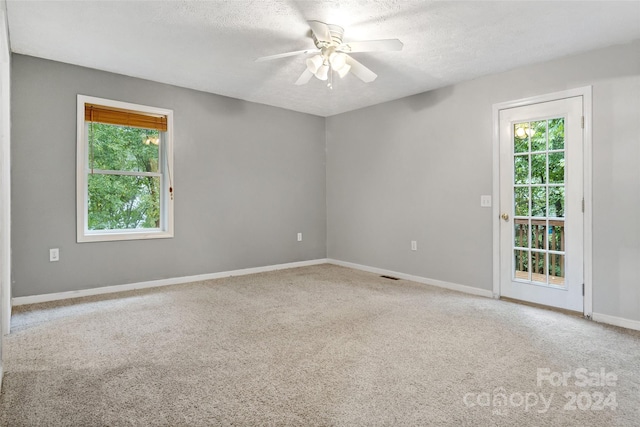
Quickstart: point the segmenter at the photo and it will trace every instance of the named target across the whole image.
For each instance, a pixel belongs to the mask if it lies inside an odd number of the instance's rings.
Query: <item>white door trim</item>
[[[592,135],[592,86],[586,86],[578,88],[506,102],[494,104],[493,109],[493,205],[492,211],[493,217],[492,223],[493,233],[493,298],[500,298],[500,172],[499,168],[500,160],[500,137],[499,114],[501,110],[579,96],[583,97],[584,137],[583,141],[584,149],[583,186],[585,206],[584,211],[584,278],[585,284],[584,307],[584,317],[592,318],[592,284]]]

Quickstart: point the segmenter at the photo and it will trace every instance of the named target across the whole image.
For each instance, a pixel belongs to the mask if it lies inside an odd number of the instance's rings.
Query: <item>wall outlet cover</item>
[[[481,207],[491,207],[492,205],[492,196],[490,195],[481,195],[481,199],[480,204]]]

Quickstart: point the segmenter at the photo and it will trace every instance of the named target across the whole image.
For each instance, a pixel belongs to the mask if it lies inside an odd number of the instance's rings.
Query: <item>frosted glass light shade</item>
[[[328,65],[322,65],[317,71],[315,74],[316,77],[320,80],[327,80],[328,77],[329,67]]]
[[[347,75],[351,67],[350,65],[346,64],[338,70],[337,71],[340,78],[342,78]]]
[[[323,64],[323,59],[321,55],[316,55],[306,60],[307,69],[312,73],[315,75]]]
[[[346,55],[343,53],[339,53],[335,52],[330,55],[329,59],[333,69],[339,72],[345,65],[346,63]]]

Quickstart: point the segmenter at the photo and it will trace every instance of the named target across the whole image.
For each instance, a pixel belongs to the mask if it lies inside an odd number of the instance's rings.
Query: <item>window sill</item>
[[[118,231],[108,232],[86,232],[77,236],[77,243],[96,242],[116,241],[135,240],[162,239],[165,238],[174,238],[173,232],[151,230],[129,231],[124,232],[119,230]]]

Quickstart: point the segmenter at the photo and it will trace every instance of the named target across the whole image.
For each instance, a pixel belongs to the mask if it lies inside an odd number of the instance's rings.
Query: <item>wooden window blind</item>
[[[158,130],[163,132],[167,131],[167,116],[163,115],[156,115],[145,113],[92,104],[85,104],[85,122],[92,122],[133,127]]]

